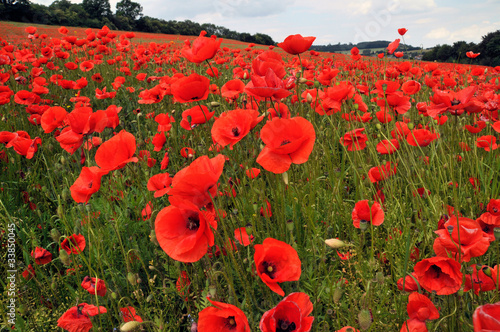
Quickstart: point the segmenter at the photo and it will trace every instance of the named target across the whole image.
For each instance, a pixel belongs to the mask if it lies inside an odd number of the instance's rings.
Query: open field
[[[498,328],[500,300],[500,161],[498,157],[500,68],[364,57],[354,54],[327,54],[307,51],[311,43],[298,37],[274,48],[205,36],[189,37],[91,29],[54,27],[0,22],[0,208],[2,273],[1,331],[69,331],[370,331],[482,331]]]

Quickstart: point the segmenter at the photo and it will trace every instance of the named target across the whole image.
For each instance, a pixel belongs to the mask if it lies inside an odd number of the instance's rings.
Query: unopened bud
[[[333,299],[335,303],[338,303],[342,297],[344,292],[343,288],[341,287],[336,287],[333,294]]]
[[[53,228],[52,230],[51,228],[50,235],[51,237],[54,242],[59,243],[59,240],[61,236],[60,232],[57,229]]]
[[[64,265],[69,266],[71,262],[69,255],[65,250],[60,250],[59,253],[59,257],[61,261]]]
[[[341,248],[347,245],[346,244],[344,241],[337,239],[327,239],[326,241],[325,239],[325,244],[332,248],[336,249]]]
[[[303,84],[304,83],[308,82],[308,80],[306,78],[302,77],[298,79],[298,82]]]
[[[211,102],[210,105],[212,108],[215,108],[220,106],[220,103],[216,102]]]
[[[360,312],[358,315],[358,319],[359,325],[362,330],[366,330],[369,329],[372,323],[372,318],[371,314],[369,310],[364,309],[360,311]]]
[[[407,127],[408,125],[408,129],[413,130],[414,128],[414,124],[412,123],[408,123]]]
[[[120,327],[120,331],[124,332],[128,332],[136,330],[142,323],[137,321],[131,321],[124,324]]]
[[[311,94],[309,93],[308,92],[306,96],[306,100],[309,104],[310,103],[313,101],[313,98]]]
[[[282,178],[286,186],[287,184],[288,186],[289,181],[288,180],[288,174],[289,173],[286,172],[282,173]]]
[[[137,279],[135,274],[131,272],[130,271],[127,275],[127,279],[131,285],[135,286],[137,283]]]
[[[482,269],[483,272],[486,276],[491,277],[492,275],[492,273],[490,267],[486,266],[485,265]]]

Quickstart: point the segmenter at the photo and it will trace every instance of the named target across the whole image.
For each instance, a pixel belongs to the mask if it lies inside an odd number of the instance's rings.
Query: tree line
[[[115,13],[112,12],[109,0],[84,0],[79,4],[73,3],[68,0],[57,0],[48,6],[32,3],[28,0],[0,0],[0,20],[40,24],[80,27],[100,28],[105,25],[114,30],[135,31],[155,33],[186,35],[199,35],[202,30],[207,31],[208,35],[214,35],[218,37],[265,45],[275,45],[273,39],[268,35],[260,33],[253,34],[236,32],[224,27],[211,24],[201,24],[188,20],[182,21],[158,19],[143,15],[141,5],[131,0],[122,0],[117,3]]]
[[[489,33],[482,37],[482,41],[478,44],[472,42],[468,43],[464,41],[458,41],[451,45],[446,44],[442,45],[438,45],[426,52],[423,57],[423,60],[428,61],[453,62],[460,63],[468,63],[472,61],[466,57],[466,52],[470,51],[481,54],[471,63],[489,66],[500,66],[500,30]]]

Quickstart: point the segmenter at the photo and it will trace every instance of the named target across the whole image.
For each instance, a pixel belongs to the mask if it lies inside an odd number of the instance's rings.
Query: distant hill
[[[361,42],[357,44],[347,43],[349,44],[342,44],[340,43],[332,45],[333,44],[323,45],[314,45],[310,48],[315,51],[324,52],[341,53],[350,51],[353,47],[357,47],[361,52],[361,53],[366,55],[374,49],[385,49],[392,41],[379,40],[377,41]],[[416,50],[420,50],[420,47],[415,47],[410,45],[406,45],[406,49],[409,51]],[[405,50],[402,43],[399,48],[401,50]],[[363,52],[364,50],[369,52]]]

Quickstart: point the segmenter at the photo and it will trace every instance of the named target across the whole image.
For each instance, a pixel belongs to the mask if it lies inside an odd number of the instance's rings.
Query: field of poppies
[[[2,331],[262,331],[500,331],[500,162],[497,141],[500,130],[500,68],[473,66],[476,55],[469,51],[470,65],[405,61],[400,40],[407,29],[395,30],[395,40],[376,58],[364,58],[355,47],[349,56],[308,51],[315,38],[291,35],[274,48],[223,40],[214,36],[182,37],[91,29],[37,26],[0,22],[0,201],[2,276]]]

